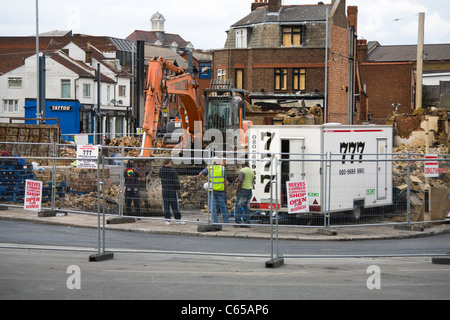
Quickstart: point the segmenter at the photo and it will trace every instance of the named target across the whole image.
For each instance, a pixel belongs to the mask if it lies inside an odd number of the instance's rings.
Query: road
[[[217,307],[215,317],[226,312],[224,301],[300,300],[380,299],[405,300],[450,299],[450,265],[431,264],[431,257],[323,258],[286,259],[285,265],[279,268],[265,268],[266,258],[251,256],[215,256],[176,254],[115,252],[113,259],[101,262],[89,262],[90,250],[97,241],[97,231],[92,229],[82,229],[14,222],[0,221],[0,244],[17,248],[0,248],[0,300],[31,299],[57,300],[64,299],[95,300],[99,299],[124,300],[179,300],[177,304],[169,305],[168,314],[181,315],[187,306],[202,306],[202,300],[214,300],[208,304]],[[265,255],[269,246],[268,241],[208,238],[200,237],[183,237],[123,232],[107,232],[108,248],[175,250],[240,252]],[[434,237],[417,239],[350,242],[304,242],[288,241],[280,243],[280,251],[307,254],[350,254],[363,247],[365,254],[386,253],[386,246],[393,252],[399,250],[409,253],[449,253],[450,235],[442,235]],[[297,305],[285,301],[280,305],[267,302],[270,311],[295,311]],[[49,250],[55,249],[55,245],[85,248],[80,251]],[[20,243],[39,245],[46,250],[20,248]]]
[[[262,256],[270,256],[271,246],[270,240],[193,236],[183,236],[115,231],[107,230],[105,238],[107,250],[118,249],[163,251],[168,252],[188,252],[255,255]],[[379,240],[343,241],[279,241],[279,254],[286,256],[315,256],[319,255],[360,256],[375,255],[373,256],[450,254],[450,234],[442,234],[437,236],[411,239]],[[98,248],[98,233],[96,229],[77,228],[71,227],[9,221],[0,221],[0,243],[15,243],[54,246],[63,246],[87,248]]]

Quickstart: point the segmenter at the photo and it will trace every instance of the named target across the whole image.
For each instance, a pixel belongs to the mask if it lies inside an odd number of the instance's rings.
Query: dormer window
[[[284,26],[286,27],[282,27],[282,46],[285,47],[289,47],[300,46],[302,45],[303,31],[303,27],[301,26]]]
[[[176,42],[172,42],[172,45],[171,43],[170,47],[172,51],[176,52],[178,51],[178,47],[179,47],[177,43]]]
[[[247,48],[247,29],[237,29],[236,32],[236,48]]]

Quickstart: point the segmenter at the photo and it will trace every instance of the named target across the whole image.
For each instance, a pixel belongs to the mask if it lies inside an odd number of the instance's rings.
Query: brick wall
[[[309,49],[287,48],[263,48],[261,49],[250,49],[244,50],[240,49],[220,50],[214,51],[214,70],[223,67],[227,67],[227,74],[229,78],[234,78],[236,68],[244,68],[244,86],[246,90],[253,92],[259,92],[263,90],[266,92],[274,92],[274,68],[288,68],[288,92],[292,92],[292,68],[306,68],[306,92],[313,92],[317,89],[320,93],[324,94],[325,65],[324,61],[325,57],[324,49],[316,48]]]
[[[366,83],[367,87],[367,94],[369,98],[368,108],[368,112],[373,114],[372,120],[384,120],[393,110],[392,103],[401,103],[399,110],[400,113],[411,113],[414,109],[414,85],[413,64],[406,62],[404,63],[362,63],[360,68],[362,84]]]
[[[349,52],[349,40],[347,28],[346,29],[333,25],[331,27],[331,38],[329,58],[328,71],[328,122],[336,122],[344,124],[348,124],[348,96],[349,62],[348,58]]]

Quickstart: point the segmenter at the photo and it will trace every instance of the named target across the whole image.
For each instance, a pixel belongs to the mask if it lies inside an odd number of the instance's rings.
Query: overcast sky
[[[165,29],[166,33],[174,33],[189,41],[198,49],[215,49],[222,48],[226,39],[226,32],[230,26],[250,13],[251,3],[255,0],[135,0],[39,0],[39,33],[55,30],[73,30],[74,33],[125,38],[135,30],[150,30],[150,17],[158,11],[163,14],[166,20]],[[408,44],[417,44],[418,24],[418,12],[425,12],[425,43],[450,43],[450,9],[449,0],[347,0],[347,5],[357,5],[359,9],[359,18],[358,35],[359,39],[376,40],[383,45]],[[35,0],[22,0],[12,1],[0,0],[2,4],[0,12],[0,36],[27,36],[36,34]],[[283,5],[304,4],[315,4],[320,0],[283,0]],[[325,3],[331,3],[331,0],[321,0]]]

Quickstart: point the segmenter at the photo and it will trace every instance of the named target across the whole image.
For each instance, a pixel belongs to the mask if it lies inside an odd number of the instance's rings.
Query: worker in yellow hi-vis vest
[[[249,227],[250,223],[250,204],[252,197],[252,191],[254,188],[254,179],[255,175],[253,171],[250,167],[246,166],[242,166],[237,179],[238,184],[237,186],[237,190],[235,206],[235,222],[238,224],[244,223],[245,227]]]
[[[211,186],[212,190],[208,192],[210,198],[209,202],[212,209],[212,223],[219,223],[218,218],[218,211],[222,212],[223,222],[225,223],[229,223],[229,218],[227,204],[227,187],[228,183],[227,181],[225,163],[215,160],[213,164],[206,167],[199,175],[209,181]]]

